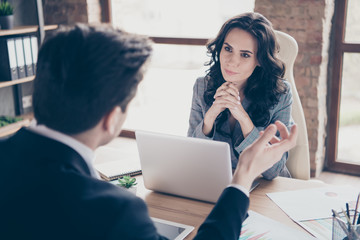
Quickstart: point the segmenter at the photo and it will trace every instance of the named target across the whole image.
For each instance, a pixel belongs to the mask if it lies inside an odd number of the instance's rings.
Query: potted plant
[[[14,25],[14,15],[13,17],[14,8],[6,1],[0,0],[0,28],[3,29],[12,29]]]
[[[125,176],[123,177],[118,179],[118,183],[119,182],[117,185],[122,187],[135,194],[136,194],[136,188],[135,186],[137,185],[136,180],[136,178],[133,178],[129,176]]]
[[[22,120],[24,119],[20,117],[0,116],[0,117],[0,127],[3,127],[13,123],[15,123]]]

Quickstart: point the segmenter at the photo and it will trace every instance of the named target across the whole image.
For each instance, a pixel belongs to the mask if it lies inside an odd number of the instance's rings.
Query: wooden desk
[[[195,235],[199,227],[213,208],[214,204],[163,194],[154,192],[146,189],[143,184],[143,180],[142,176],[137,176],[138,181],[138,185],[137,195],[146,201],[149,210],[150,216],[189,225],[196,227],[186,239],[192,239]],[[279,177],[271,181],[260,179],[260,184],[250,195],[250,209],[270,218],[289,226],[304,232],[307,232],[294,222],[273,202],[266,195],[266,193],[284,191],[303,189],[310,188],[323,187],[328,186],[321,182],[312,180],[308,181],[293,179]],[[134,139],[120,137],[115,139],[107,145],[109,147],[131,149],[133,156],[138,158],[138,153],[136,143]],[[105,155],[101,158],[96,158],[95,163],[101,163],[113,160],[114,157],[110,155]],[[131,153],[129,153],[126,157],[131,157]]]
[[[146,189],[143,184],[142,176],[138,176],[137,179],[139,183],[138,184],[137,195],[145,200],[149,209],[150,216],[176,222],[193,226],[195,227],[194,231],[185,239],[193,239],[199,227],[215,205],[208,203],[155,192]],[[304,232],[307,232],[294,222],[274,203],[266,195],[266,193],[310,188],[323,187],[328,186],[322,182],[312,181],[306,181],[279,177],[271,181],[267,181],[262,178],[260,184],[250,195],[250,209],[255,211],[263,215],[271,218],[284,224]]]

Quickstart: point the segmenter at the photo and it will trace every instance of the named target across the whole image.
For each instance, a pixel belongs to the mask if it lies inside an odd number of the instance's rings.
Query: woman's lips
[[[225,69],[226,74],[230,76],[237,74],[236,72],[233,72],[229,70]]]

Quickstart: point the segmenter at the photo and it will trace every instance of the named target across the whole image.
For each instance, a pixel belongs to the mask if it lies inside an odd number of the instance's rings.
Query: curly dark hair
[[[225,22],[215,39],[211,40],[207,45],[208,53],[211,57],[210,61],[205,64],[210,67],[207,73],[207,88],[204,94],[204,100],[210,107],[214,100],[214,95],[216,91],[225,81],[221,73],[219,57],[226,36],[232,29],[237,28],[241,29],[251,34],[257,41],[258,51],[256,56],[259,64],[254,70],[252,74],[246,82],[244,89],[244,95],[251,103],[248,113],[255,126],[266,126],[270,120],[270,115],[269,110],[277,104],[281,94],[286,93],[287,89],[283,81],[283,77],[285,72],[285,64],[275,56],[279,49],[271,22],[262,15],[258,13],[245,13],[234,17]],[[217,121],[220,126],[228,119],[229,111],[228,109],[219,115]]]

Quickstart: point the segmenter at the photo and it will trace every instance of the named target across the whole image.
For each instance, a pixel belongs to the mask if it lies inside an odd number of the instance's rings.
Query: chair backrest
[[[298,128],[298,137],[296,146],[290,150],[288,159],[286,165],[289,170],[291,174],[294,178],[307,180],[310,179],[310,165],[309,148],[307,130],[304,114],[301,102],[297,91],[295,82],[294,80],[293,67],[296,57],[298,53],[298,46],[296,41],[294,38],[287,34],[279,31],[275,31],[277,40],[280,46],[279,57],[286,65],[285,79],[290,83],[292,91],[293,98],[292,113],[293,121],[297,124]]]

